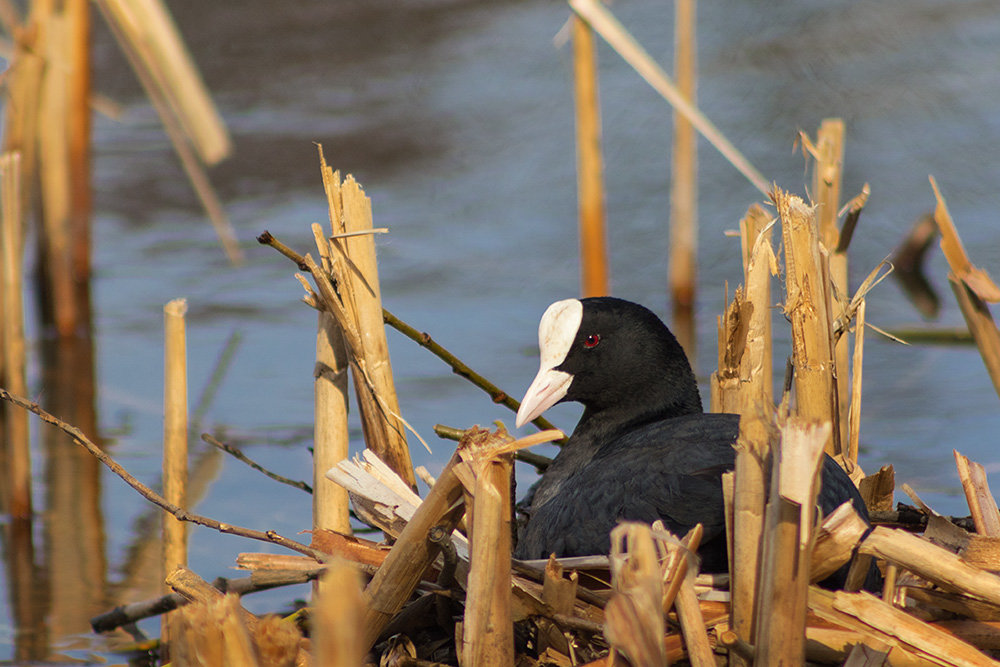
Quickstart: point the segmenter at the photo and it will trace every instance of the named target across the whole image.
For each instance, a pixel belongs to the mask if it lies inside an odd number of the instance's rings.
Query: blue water
[[[208,4],[190,1],[170,3],[234,136],[235,154],[211,174],[247,253],[241,268],[229,267],[156,121],[107,33],[96,34],[96,87],[124,105],[121,120],[97,119],[95,131],[95,309],[99,420],[113,456],[147,484],[158,480],[162,429],[162,305],[176,297],[187,297],[191,402],[196,399],[230,333],[243,335],[236,358],[206,416],[204,430],[224,428],[233,439],[254,438],[246,452],[284,476],[309,479],[315,313],[301,302],[291,263],[252,239],[266,229],[302,252],[312,246],[310,224],[327,218],[314,142],[322,142],[330,164],[357,177],[373,200],[376,225],[391,229],[378,243],[383,298],[388,309],[434,338],[514,395],[533,378],[536,321],[548,302],[578,293],[574,140],[569,51],[552,43],[569,14],[564,4],[532,0],[507,4],[464,2],[334,3],[306,0],[277,10],[268,2]],[[916,218],[934,206],[927,174],[935,174],[976,264],[1000,272],[1000,232],[994,222],[1000,168],[992,150],[1000,140],[1000,75],[996,67],[1000,15],[989,2],[891,0],[874,6],[855,2],[705,3],[699,9],[699,105],[769,180],[801,194],[810,178],[793,143],[799,128],[813,133],[823,117],[841,116],[847,124],[844,197],[871,183],[872,195],[851,248],[852,286],[894,248]],[[1000,462],[991,438],[1000,428],[998,400],[974,347],[900,346],[870,333],[866,344],[861,464],[871,471],[886,462],[940,512],[967,514],[950,451],[956,448],[996,472]],[[669,107],[603,43],[599,52],[613,292],[665,313],[670,117]],[[715,320],[723,305],[723,284],[740,280],[738,240],[725,236],[759,194],[704,141],[700,147],[699,375],[713,369]],[[464,426],[514,418],[418,347],[390,330],[389,343],[403,414],[434,448],[429,455],[411,438],[414,461],[438,472],[453,446],[433,437],[433,423]],[[223,459],[197,511],[228,522],[294,535],[310,525],[310,497],[271,482],[232,459]],[[103,498],[108,582],[118,582],[145,502],[116,478],[104,475]],[[237,553],[275,549],[202,529],[191,529],[191,567],[206,579],[230,574]],[[613,8],[659,61],[670,63],[673,21],[669,4],[629,2]],[[869,297],[868,320],[883,328],[921,322],[894,282],[886,281]],[[961,326],[939,251],[934,250],[928,270],[942,297],[941,326]],[[0,600],[0,661],[14,656],[14,625],[7,595]],[[252,611],[277,610],[307,589],[247,597]],[[51,635],[52,650],[85,659],[93,646]],[[580,409],[561,405],[550,413],[554,422],[570,430]],[[778,326],[776,359],[787,354],[787,329]],[[144,589],[123,602],[155,594],[155,567]],[[37,471],[36,504],[43,513],[44,477]],[[66,633],[87,633],[86,613]],[[34,363],[33,392],[46,399]],[[7,590],[8,572],[1,568],[0,590]]]

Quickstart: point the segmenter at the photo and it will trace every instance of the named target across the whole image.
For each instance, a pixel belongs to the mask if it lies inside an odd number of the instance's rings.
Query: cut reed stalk
[[[67,0],[65,13],[68,26],[69,50],[68,97],[68,152],[70,195],[70,213],[69,223],[72,246],[70,253],[71,271],[76,289],[75,301],[81,305],[81,317],[89,318],[89,283],[91,271],[91,238],[90,221],[92,205],[90,146],[91,140],[91,119],[90,100],[91,94],[90,39],[91,23],[90,2],[86,0]]]
[[[786,264],[786,294],[785,311],[791,323],[796,409],[796,414],[803,418],[821,423],[837,424],[835,375],[831,331],[823,266],[815,218],[815,209],[805,204],[801,198],[776,189],[772,195],[781,220]],[[840,453],[839,428],[835,428],[824,448],[832,457]]]
[[[38,236],[39,256],[43,258],[40,269],[43,316],[61,336],[68,337],[75,333],[80,315],[75,298],[76,293],[70,258],[70,182],[69,159],[68,71],[70,67],[68,48],[69,37],[66,16],[62,11],[52,11],[48,16],[43,45],[46,64],[43,76],[39,111],[40,119],[38,128],[41,229]]]
[[[970,332],[973,336],[998,395],[1000,395],[1000,335],[986,303],[1000,301],[1000,290],[985,272],[972,264],[966,252],[934,178],[930,176],[930,182],[936,198],[934,218],[941,233],[941,247],[951,270],[949,280]]]
[[[622,523],[613,529],[611,535],[611,552],[612,584],[615,592],[605,607],[605,623],[604,634],[615,651],[621,651],[635,667],[650,667],[667,664],[664,641],[665,625],[662,603],[663,588],[660,561],[650,527],[644,524]]]
[[[242,665],[254,667],[258,664],[249,633],[239,614],[239,597],[234,594],[226,594],[221,598],[183,607],[177,614],[177,636],[171,647],[171,663],[183,667],[196,667],[202,665]]]
[[[23,283],[23,212],[20,199],[21,157],[19,152],[8,152],[0,156],[0,305],[2,309],[2,322],[0,326],[0,382],[12,392],[22,395],[27,394],[26,366],[26,346],[24,328]],[[2,476],[6,478],[0,485],[5,497],[0,498],[0,506],[15,519],[29,519],[32,514],[30,438],[27,413],[21,410],[4,410],[0,425],[0,433],[4,433],[4,442],[0,447],[4,451],[6,463]]]
[[[352,368],[367,446],[415,488],[415,479],[393,379],[386,338],[373,234],[371,201],[350,174],[344,180],[328,166],[320,146],[319,151],[324,187],[327,196],[333,236],[329,243],[314,226],[314,233],[321,256],[330,251],[331,272],[326,272],[326,279],[315,273],[314,278],[323,293],[324,301],[343,331],[348,351],[353,355]],[[340,295],[318,283],[329,282],[331,277],[337,280]]]
[[[606,230],[600,107],[598,90],[596,46],[593,32],[583,19],[574,15],[572,22],[576,124],[577,158],[582,293],[584,297],[609,295],[609,275]]]
[[[990,491],[984,467],[980,463],[972,461],[957,451],[953,450],[957,468],[963,488],[976,528],[976,532],[986,537],[1000,537],[1000,515],[995,498]]]
[[[668,266],[668,282],[673,304],[672,329],[692,363],[697,358],[694,309],[697,280],[697,135],[691,122],[675,109],[674,118],[669,231],[670,239]],[[675,5],[674,70],[678,91],[692,106],[696,106],[697,58],[696,53],[696,0],[679,0]]]
[[[364,609],[361,586],[356,570],[344,561],[337,560],[329,565],[321,579],[320,592],[315,601],[312,626],[312,634],[314,653],[314,664],[333,667],[355,667],[362,664],[366,648],[362,646]]]
[[[205,86],[189,52],[168,10],[160,0],[98,0],[98,4],[105,12],[120,41],[121,46],[135,58],[133,65],[137,70],[141,68],[157,89],[157,95],[163,99],[197,151],[199,158],[208,165],[216,164],[227,157],[231,151],[231,144],[227,129]]]
[[[173,56],[163,55],[163,63],[153,62],[157,57],[151,53],[152,47],[144,42],[144,30],[169,30],[165,27],[136,23],[142,20],[157,20],[155,14],[162,10],[147,10],[134,15],[132,6],[124,0],[96,0],[114,34],[157,113],[184,169],[231,263],[240,264],[244,258],[231,223],[211,183],[197,149],[190,144],[195,139],[187,133],[185,122],[191,123],[192,119],[182,120],[177,114],[178,99],[193,88],[188,86],[183,93],[175,93],[166,88],[164,80],[168,73],[156,68],[161,64],[168,64]],[[230,150],[220,151],[218,144],[209,143],[202,147],[206,161],[221,159]],[[218,114],[212,109],[203,119],[207,119]],[[195,118],[194,123],[200,127],[200,122]],[[179,59],[187,55],[177,55]],[[158,0],[145,0],[150,3]]]
[[[840,233],[837,227],[838,213],[840,206],[844,148],[845,126],[843,120],[838,118],[827,118],[820,123],[814,147],[813,197],[816,204],[819,235],[821,241],[829,254],[830,272],[830,284],[826,287],[833,321],[842,315],[848,292],[848,263],[846,249],[841,250]],[[848,443],[849,369],[848,339],[842,335],[835,344],[834,354],[838,396],[839,413],[840,442]]]
[[[464,457],[475,475],[475,487],[473,497],[470,566],[460,656],[462,665],[478,666],[483,665],[512,666],[515,662],[511,593],[511,575],[510,560],[512,544],[511,527],[511,489],[512,457],[508,455],[493,457],[484,452],[482,456],[466,447],[469,456]]]
[[[847,417],[848,429],[844,458],[852,467],[857,464],[860,442],[861,407],[866,306],[866,301],[862,300],[856,311],[854,330],[854,347],[851,368],[851,390]],[[846,341],[846,335],[840,341]],[[841,378],[846,378],[842,373]]]
[[[350,533],[349,502],[346,490],[335,484],[330,484],[325,477],[327,471],[349,455],[349,439],[347,421],[348,412],[347,361],[341,330],[329,313],[319,312],[316,346],[316,364],[314,374],[314,407],[313,494],[313,528]]]
[[[164,423],[163,476],[163,490],[166,501],[180,508],[186,508],[188,457],[188,422],[185,314],[187,310],[186,299],[174,299],[164,306],[165,331]],[[164,577],[187,564],[186,524],[172,516],[163,516],[162,571]],[[170,639],[170,616],[166,615],[163,620],[161,637]]]
[[[755,644],[758,665],[801,665],[805,655],[806,597],[809,579],[809,568],[814,539],[813,525],[819,473],[824,443],[828,441],[832,427],[829,423],[819,424],[791,416],[788,423],[781,428],[782,436],[773,460],[771,488],[765,520],[764,532],[769,538],[763,550],[759,588]]]

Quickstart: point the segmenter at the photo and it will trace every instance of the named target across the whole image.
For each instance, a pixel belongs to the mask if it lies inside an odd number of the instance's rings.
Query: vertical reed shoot
[[[601,129],[596,48],[593,32],[587,23],[577,15],[571,20],[573,44],[579,212],[582,291],[584,297],[609,295],[609,276],[605,213],[605,201],[601,147]]]
[[[694,307],[697,281],[697,135],[691,122],[675,109],[671,177],[669,275],[668,281],[673,305],[673,330],[692,363],[696,358],[696,344]],[[692,105],[696,105],[696,0],[680,0],[675,4],[674,71],[678,90]]]

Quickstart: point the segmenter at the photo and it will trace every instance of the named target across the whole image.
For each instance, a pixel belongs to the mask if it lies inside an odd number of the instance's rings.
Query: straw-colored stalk
[[[969,667],[992,665],[997,664],[974,647],[945,631],[923,622],[902,610],[898,609],[866,592],[850,593],[841,591],[831,592],[811,586],[809,590],[809,606],[817,615],[836,624],[862,633],[894,647],[902,648],[936,664]],[[892,664],[907,664],[894,660]]]
[[[996,605],[1000,605],[1000,577],[967,564],[957,555],[924,539],[901,530],[878,526],[860,543],[859,552],[889,561],[944,587],[961,592]]]
[[[694,586],[695,579],[697,575],[697,568],[686,555],[678,554],[683,563],[683,567],[674,577],[680,583],[677,587],[675,604],[690,663],[694,667],[715,667],[716,661],[706,631],[706,627]],[[697,537],[694,543],[688,542],[685,548],[695,551],[700,540],[701,530],[700,523],[694,530]],[[676,553],[683,550],[675,550]]]
[[[176,614],[177,636],[171,646],[171,663],[180,667],[196,667],[202,665],[242,665],[253,667],[258,664],[249,633],[239,614],[240,608],[238,596],[230,593],[220,598],[182,607]]]
[[[185,319],[187,304],[185,299],[175,299],[164,305],[165,330],[164,423],[163,467],[163,493],[167,501],[181,508],[186,508],[188,461],[188,411]],[[162,571],[164,576],[187,564],[186,524],[171,516],[163,515]],[[163,637],[171,636],[168,627],[170,616],[165,614],[163,622]]]
[[[740,376],[746,385],[741,388],[746,397],[742,402],[748,406],[758,398],[766,405],[773,405],[773,381],[771,303],[771,276],[777,275],[778,268],[771,242],[770,218],[757,203],[749,208],[740,225],[746,300],[753,305],[746,334],[746,347],[741,362]]]
[[[973,265],[967,254],[934,177],[929,179],[937,201],[934,218],[941,233],[941,248],[951,270],[949,281],[968,327],[974,338],[996,391],[1000,395],[1000,334],[986,304],[1000,301],[1000,289],[983,270]]]
[[[612,584],[615,592],[605,607],[605,635],[612,647],[626,656],[631,664],[637,667],[650,667],[667,664],[663,639],[666,628],[662,604],[662,575],[659,558],[650,528],[643,524],[621,523],[611,533],[611,550]]]
[[[91,140],[91,113],[90,109],[91,83],[90,53],[91,47],[90,31],[91,25],[90,1],[86,0],[67,0],[65,7],[68,37],[68,153],[70,189],[70,235],[72,239],[70,263],[77,294],[77,303],[81,303],[80,294],[85,289],[89,294],[89,281],[91,270],[91,246],[90,219],[92,204],[90,148]],[[90,317],[84,301],[81,316]]]
[[[39,131],[39,179],[41,200],[42,226],[38,238],[42,263],[46,314],[61,336],[73,335],[78,324],[79,314],[75,297],[75,289],[70,260],[70,239],[69,234],[70,202],[68,78],[69,63],[68,42],[68,26],[64,12],[52,12],[48,17],[43,47],[47,64],[42,80]]]
[[[795,367],[794,381],[797,413],[802,418],[823,423],[837,424],[834,361],[832,357],[832,336],[824,277],[825,273],[816,226],[815,208],[807,205],[798,197],[776,189],[772,196],[781,219],[786,266],[786,294],[785,311],[791,322],[793,360]],[[825,449],[831,456],[840,453],[839,428],[834,428]]]
[[[226,158],[231,151],[231,142],[226,127],[168,10],[161,0],[97,0],[116,30],[123,48],[134,55],[133,66],[144,70],[196,149],[201,160],[208,165],[213,165]]]
[[[511,547],[511,492],[512,455],[506,455],[482,461],[473,461],[471,465],[475,470],[475,485],[472,512],[471,554],[460,656],[462,664],[472,666],[487,665],[512,666],[515,661],[511,593],[510,565]]]
[[[845,458],[852,466],[857,464],[860,439],[861,409],[865,323],[866,307],[866,301],[862,300],[856,311],[855,318],[854,348],[851,369],[851,387],[847,420],[848,427],[845,451]],[[846,378],[843,373],[840,378],[845,381],[838,383],[846,386]],[[839,342],[846,342],[847,336],[842,336]]]
[[[45,32],[52,9],[51,4],[35,2],[31,6],[31,10],[19,39],[14,41],[14,53],[9,61],[10,65],[5,75],[5,86],[10,102],[4,105],[3,152],[18,151],[21,155],[21,179],[18,193],[21,209],[27,211],[34,203],[39,144],[38,137],[42,83],[45,68],[44,45]]]
[[[991,537],[1000,537],[1000,515],[995,498],[990,491],[984,467],[980,463],[972,461],[954,449],[954,455],[958,472],[977,532],[981,535]]]
[[[718,369],[712,376],[712,387],[711,408],[712,412],[733,413],[740,413],[743,379],[740,374],[746,343],[748,330],[754,305],[745,298],[743,288],[739,287],[721,317],[717,319],[718,335]]]
[[[211,164],[224,158],[229,152],[229,140],[224,127],[219,131],[217,111],[196,100],[203,93],[195,92],[202,86],[169,16],[158,0],[143,0],[144,6],[122,0],[96,0],[159,117],[179,159],[230,261],[235,264],[242,263],[243,256],[230,221],[208,177],[203,162]]]
[[[675,109],[671,179],[670,222],[670,238],[668,266],[668,281],[673,302],[673,331],[690,359],[696,359],[696,344],[694,312],[697,272],[697,135],[690,121]],[[680,0],[675,5],[674,71],[678,90],[692,105],[696,105],[696,0]]]
[[[755,644],[758,663],[764,665],[801,664],[805,654],[806,597],[809,578],[809,567],[814,539],[813,525],[819,473],[824,444],[830,436],[830,423],[820,424],[791,416],[781,429],[782,437],[773,457],[771,491],[766,513],[764,532],[769,537],[763,551],[756,618],[767,622],[757,622]]]
[[[843,120],[838,118],[827,118],[822,121],[816,137],[812,195],[817,206],[819,237],[829,254],[830,285],[826,288],[832,291],[829,300],[832,318],[841,316],[848,293],[848,263],[846,251],[838,251],[840,244],[840,233],[837,227],[838,213],[840,206],[844,148],[845,126]],[[834,353],[838,395],[840,435],[840,442],[848,442],[849,371],[848,337],[843,336],[835,344]]]
[[[371,449],[411,485],[415,487],[415,478],[394,383],[386,338],[377,268],[371,202],[359,184],[349,175],[343,180],[327,164],[319,146],[322,176],[328,203],[333,236],[328,245],[315,225],[313,230],[322,257],[329,251],[330,268],[340,291],[340,298],[327,289],[323,300],[343,330],[348,351],[354,357],[351,361],[367,448]]]
[[[371,648],[387,624],[409,598],[424,572],[441,550],[440,542],[432,541],[431,535],[441,540],[448,538],[464,511],[464,504],[459,504],[464,490],[454,470],[460,459],[456,452],[439,476],[437,481],[405,527],[380,568],[364,591],[365,608],[362,626],[364,630],[362,648],[366,651]]]
[[[595,39],[592,30],[582,18],[575,16],[571,19],[573,46],[577,157],[582,293],[586,297],[607,295],[609,291],[609,276],[605,213],[605,200],[603,176],[603,160],[601,150],[601,124]]]
[[[684,94],[655,61],[599,0],[569,0],[570,7],[589,24],[627,62],[668,102],[680,113],[745,177],[765,195],[770,191],[768,182],[719,130]]]
[[[813,582],[821,581],[834,573],[851,559],[854,549],[869,527],[855,510],[851,501],[846,501],[825,517],[817,532],[811,560],[810,579]]]
[[[20,197],[20,153],[14,152],[0,155],[0,301],[2,321],[0,325],[0,383],[12,392],[21,395],[27,395],[23,294],[23,216]],[[7,467],[1,474],[7,477],[6,482],[0,482],[0,491],[6,489],[9,497],[0,499],[0,503],[11,516],[17,519],[27,519],[32,515],[30,445],[28,421],[28,413],[22,410],[5,410],[0,425],[0,433],[4,433]]]
[[[349,501],[347,491],[335,484],[330,484],[324,475],[327,471],[349,455],[347,357],[342,334],[332,315],[321,311],[318,315],[316,347],[316,364],[314,374],[314,439],[313,462],[313,527],[347,533],[351,531],[348,510]]]
[[[364,616],[361,585],[355,568],[345,561],[338,560],[329,565],[321,580],[320,591],[314,606],[311,636],[313,640],[314,664],[332,667],[356,667],[361,664],[366,650],[360,641],[364,634],[361,623]]]

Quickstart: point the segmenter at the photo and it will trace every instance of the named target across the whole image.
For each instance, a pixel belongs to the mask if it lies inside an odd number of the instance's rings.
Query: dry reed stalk
[[[691,122],[675,109],[671,177],[670,217],[669,221],[670,245],[668,264],[668,282],[673,302],[673,315],[672,328],[690,360],[696,359],[696,344],[694,308],[697,277],[697,137]],[[678,91],[692,106],[696,106],[696,0],[681,0],[675,4],[674,69]]]
[[[810,571],[810,580],[814,582],[821,581],[834,573],[851,559],[853,551],[869,527],[855,510],[851,502],[847,501],[825,517],[817,532],[813,550]]]
[[[605,212],[605,201],[601,147],[601,127],[596,48],[593,32],[583,19],[573,16],[572,23],[576,126],[578,189],[582,291],[584,297],[609,295],[609,276]]]
[[[1000,336],[986,303],[1000,301],[1000,288],[991,279],[986,272],[972,264],[963,246],[947,207],[934,178],[929,177],[936,199],[934,219],[941,233],[940,245],[951,270],[949,280],[970,332],[975,340],[996,391],[1000,395]]]
[[[135,56],[133,66],[142,69],[155,85],[159,95],[163,98],[197,151],[201,160],[208,165],[217,164],[231,153],[231,144],[227,129],[167,8],[160,0],[97,0],[116,32],[123,49]]]
[[[673,576],[678,582],[675,605],[685,644],[689,661],[693,667],[714,667],[716,662],[706,630],[705,622],[695,590],[694,584],[698,568],[682,553],[675,553],[675,558],[684,562],[684,567]],[[701,531],[700,524],[692,531],[696,534],[695,540],[687,544],[685,548],[695,552],[700,541]]]
[[[851,366],[851,387],[848,412],[846,421],[848,425],[847,436],[842,442],[846,443],[844,457],[852,467],[856,465],[859,451],[860,435],[863,366],[866,302],[862,301],[857,308],[855,316],[855,334],[853,356]],[[842,372],[840,385],[846,386],[846,374]],[[838,344],[838,354],[840,342],[846,343],[846,336],[843,336]]]
[[[258,663],[248,631],[239,615],[239,597],[234,594],[227,594],[219,599],[185,606],[177,612],[177,636],[171,647],[171,663],[181,667],[240,665],[255,667]]]
[[[739,413],[741,406],[741,361],[744,355],[747,331],[754,306],[744,298],[744,289],[740,287],[736,291],[731,302],[727,306],[723,315],[717,319],[718,337],[718,363],[717,370],[712,376],[712,388],[711,411],[726,413]]]
[[[351,531],[349,516],[349,502],[347,491],[335,484],[330,484],[325,476],[326,471],[349,456],[347,364],[346,353],[340,328],[329,313],[319,312],[318,317],[316,348],[316,364],[314,372],[314,438],[313,461],[313,530],[324,529],[347,533]]]
[[[877,526],[861,543],[858,552],[889,561],[945,588],[962,592],[975,598],[1000,606],[1000,577],[972,566],[950,551],[902,530]]]
[[[20,395],[27,395],[26,366],[26,346],[24,330],[23,281],[23,212],[20,199],[21,157],[19,152],[7,152],[0,156],[0,304],[2,308],[2,321],[0,325],[0,382],[11,391]],[[5,436],[2,448],[5,452],[6,465],[2,475],[7,479],[0,483],[0,490],[6,490],[6,498],[0,498],[0,503],[13,518],[26,519],[32,516],[30,443],[27,412],[19,410],[5,410],[0,421],[0,430]]]
[[[902,648],[936,664],[967,667],[991,665],[997,664],[971,645],[936,627],[921,621],[865,592],[852,593],[825,591],[811,585],[809,589],[809,607],[820,617],[847,628],[855,630],[892,646]]]
[[[14,52],[9,61],[10,66],[5,74],[7,95],[10,103],[4,105],[3,152],[18,151],[21,155],[21,178],[19,195],[21,211],[28,211],[34,204],[39,145],[38,136],[42,83],[45,66],[44,50],[46,29],[49,15],[54,11],[50,3],[31,3],[30,14],[20,27],[19,38],[14,43]],[[20,21],[11,17],[16,23],[10,25],[19,25]]]
[[[186,346],[185,316],[187,309],[186,299],[175,299],[164,305],[165,335],[163,485],[163,492],[167,502],[182,508],[186,507],[188,463],[188,424]],[[164,577],[187,564],[186,524],[172,516],[163,516],[162,572]],[[170,640],[170,614],[163,617],[162,634],[165,642]]]
[[[156,14],[166,10],[145,8],[137,13],[129,0],[96,0],[109,25],[157,113],[180,161],[231,263],[240,264],[243,260],[243,254],[230,221],[210,181],[196,146],[192,146],[193,136],[189,135],[187,123],[195,123],[199,136],[215,122],[210,117],[218,115],[213,108],[202,119],[178,118],[178,104],[189,104],[190,100],[177,101],[199,85],[200,81],[185,87],[183,91],[171,91],[164,79],[170,74],[158,68],[163,64],[168,64],[172,58],[187,58],[186,54],[163,55],[162,60],[153,53],[154,47],[145,43],[146,31],[153,30],[157,31],[170,30],[164,25],[139,24],[139,21],[157,21]],[[213,140],[208,129],[209,138],[202,148],[206,161],[221,159],[228,153],[228,135],[225,136],[226,148],[222,151],[217,137]],[[159,0],[142,0],[150,5]],[[167,19],[167,25],[174,25]],[[208,124],[201,126],[203,120]]]
[[[611,545],[612,583],[615,593],[605,606],[605,635],[614,650],[623,653],[634,667],[652,667],[667,664],[663,639],[666,628],[662,605],[662,576],[659,557],[650,528],[643,524],[621,523],[611,533]]]
[[[81,293],[84,289],[88,295],[91,270],[91,240],[90,219],[92,204],[90,148],[91,138],[91,120],[90,99],[91,95],[90,40],[91,25],[90,2],[86,0],[66,0],[65,14],[68,25],[68,128],[67,132],[70,191],[70,216],[69,223],[72,246],[70,253],[71,271],[76,288],[76,301],[83,304],[81,311],[82,317],[89,317],[88,309],[89,297],[81,299]]]
[[[773,460],[770,497],[766,511],[764,533],[770,537],[763,549],[759,587],[755,644],[759,665],[800,664],[805,656],[806,594],[809,578],[809,567],[814,539],[813,525],[818,487],[818,479],[824,443],[828,441],[832,427],[828,422],[820,424],[793,415],[782,428],[780,443],[772,456]]]
[[[379,569],[364,591],[365,605],[362,648],[366,651],[371,648],[387,624],[409,598],[422,576],[441,550],[441,541],[448,538],[464,511],[464,507],[461,503],[463,488],[454,470],[461,459],[456,452],[439,476],[437,481],[405,527]]]
[[[662,69],[624,28],[604,5],[597,0],[569,0],[570,7],[580,16],[599,34],[663,97],[678,111],[742,174],[762,193],[769,194],[769,183],[725,137],[703,113],[689,101]]]
[[[416,483],[393,379],[383,317],[376,259],[371,203],[361,187],[350,174],[342,183],[339,173],[328,167],[320,145],[319,152],[324,188],[327,196],[333,237],[328,243],[314,226],[314,230],[321,257],[332,247],[329,258],[332,272],[326,276],[336,276],[342,299],[320,284],[320,276],[313,274],[329,310],[336,318],[344,334],[348,351],[354,356],[351,361],[367,447],[371,449],[414,488]]]
[[[742,388],[750,398],[744,400],[744,404],[753,403],[755,395],[767,406],[773,405],[773,373],[771,319],[771,301],[770,278],[778,274],[778,266],[771,243],[771,233],[770,218],[759,205],[753,204],[740,222],[741,242],[743,252],[744,280],[746,300],[754,306],[750,313],[749,324],[746,333],[746,347],[741,362],[740,377],[747,385]]]
[[[472,510],[471,551],[463,629],[459,654],[462,665],[515,665],[511,591],[511,479],[513,460],[511,454],[492,456],[489,450],[490,442],[514,440],[500,431],[481,444],[473,438],[464,438],[458,452],[475,477]]]
[[[959,475],[964,491],[976,528],[976,532],[986,537],[1000,537],[1000,515],[995,498],[990,491],[985,471],[981,463],[972,461],[957,451],[953,450]]]
[[[880,511],[887,511],[892,509],[895,482],[894,469],[892,465],[885,465],[878,472],[867,476],[859,484],[859,491],[869,512]]]
[[[837,227],[838,213],[840,206],[844,148],[845,126],[843,120],[838,118],[828,118],[823,120],[817,132],[815,144],[803,141],[814,157],[813,182],[812,196],[817,206],[817,214],[819,237],[829,254],[830,272],[829,296],[828,301],[833,319],[840,317],[844,309],[843,305],[848,294],[848,263],[846,249],[841,250],[840,233]],[[834,350],[835,368],[838,375],[837,389],[838,393],[840,442],[848,443],[849,361],[847,336],[843,336],[835,344]]]
[[[335,560],[321,578],[320,592],[315,601],[311,634],[314,648],[313,662],[317,665],[335,667],[357,667],[362,664],[366,648],[360,641],[364,634],[362,623],[364,616],[364,603],[359,579],[355,570],[343,561]]]
[[[828,314],[827,291],[822,277],[824,273],[815,217],[815,208],[807,205],[798,197],[776,189],[772,195],[781,220],[786,264],[786,295],[785,312],[791,322],[796,408],[797,416],[823,423],[837,424],[835,385],[836,376],[832,354],[832,334]],[[834,428],[825,449],[832,457],[840,453],[839,428]]]
[[[66,337],[73,335],[79,322],[80,315],[75,298],[76,292],[70,259],[70,198],[68,90],[69,82],[68,25],[63,11],[49,13],[42,46],[46,64],[41,84],[38,133],[39,151],[39,175],[41,218],[41,231],[38,236],[40,256],[44,258],[41,267],[44,299],[44,315],[53,324],[60,335]]]

